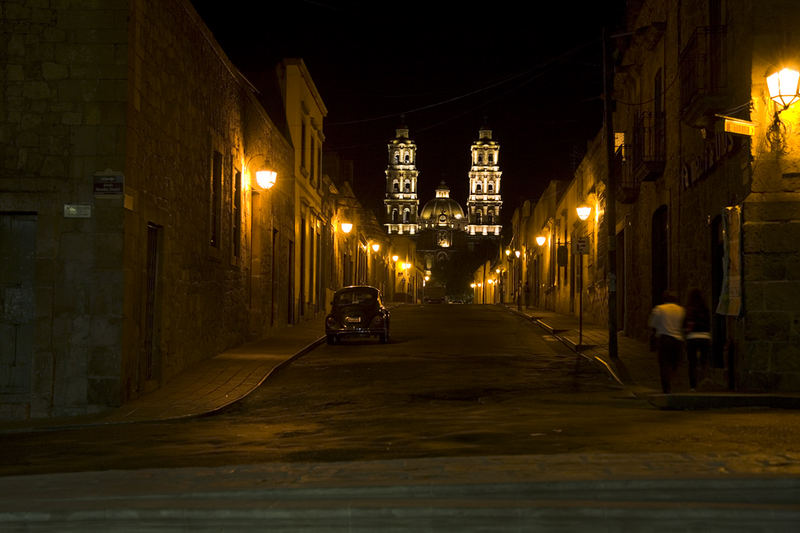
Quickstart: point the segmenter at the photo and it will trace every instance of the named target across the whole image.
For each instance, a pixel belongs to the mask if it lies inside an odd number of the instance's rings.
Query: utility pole
[[[608,288],[608,349],[609,357],[613,360],[618,359],[617,328],[616,237],[616,180],[614,164],[615,141],[613,127],[613,105],[612,101],[613,83],[613,62],[609,30],[605,27],[603,35],[604,121],[607,175],[605,216],[607,232]]]

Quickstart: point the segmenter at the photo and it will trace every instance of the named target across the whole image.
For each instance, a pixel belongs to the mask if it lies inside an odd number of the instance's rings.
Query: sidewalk
[[[0,432],[27,431],[38,429],[73,427],[177,419],[190,417],[217,411],[245,397],[285,364],[306,353],[324,341],[324,316],[316,319],[277,329],[265,338],[227,351],[209,359],[201,361],[173,378],[157,390],[146,394],[112,411],[103,414],[3,423],[0,427]]]
[[[536,308],[518,309],[514,306],[506,305],[509,311],[526,317],[547,331],[577,353],[602,365],[616,381],[637,396],[647,400],[656,407],[664,409],[700,409],[746,407],[757,407],[800,408],[800,394],[748,394],[732,392],[716,381],[705,380],[698,383],[697,392],[690,392],[688,377],[688,363],[683,359],[673,380],[673,394],[662,394],[656,353],[650,351],[647,343],[619,334],[617,338],[617,360],[610,358],[608,347],[608,330],[606,326],[588,323],[584,320],[581,329],[577,317]]]

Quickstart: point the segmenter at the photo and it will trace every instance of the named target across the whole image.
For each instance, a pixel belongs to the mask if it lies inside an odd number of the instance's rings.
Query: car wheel
[[[327,335],[326,338],[327,344],[332,345],[336,344],[336,342],[337,340],[335,335]]]

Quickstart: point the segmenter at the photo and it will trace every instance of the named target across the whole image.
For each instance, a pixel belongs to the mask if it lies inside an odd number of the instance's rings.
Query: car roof
[[[349,286],[338,289],[335,293],[348,292],[358,290],[367,290],[371,291],[380,292],[378,288],[372,286],[366,285],[356,285],[352,286]]]

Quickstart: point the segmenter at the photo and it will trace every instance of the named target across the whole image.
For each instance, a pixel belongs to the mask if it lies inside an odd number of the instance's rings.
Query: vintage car
[[[335,344],[340,338],[350,336],[377,336],[383,344],[389,342],[390,313],[383,305],[380,290],[371,286],[361,285],[359,286],[351,286],[340,289],[334,294],[331,313],[326,317],[325,324],[326,341],[330,344]]]

